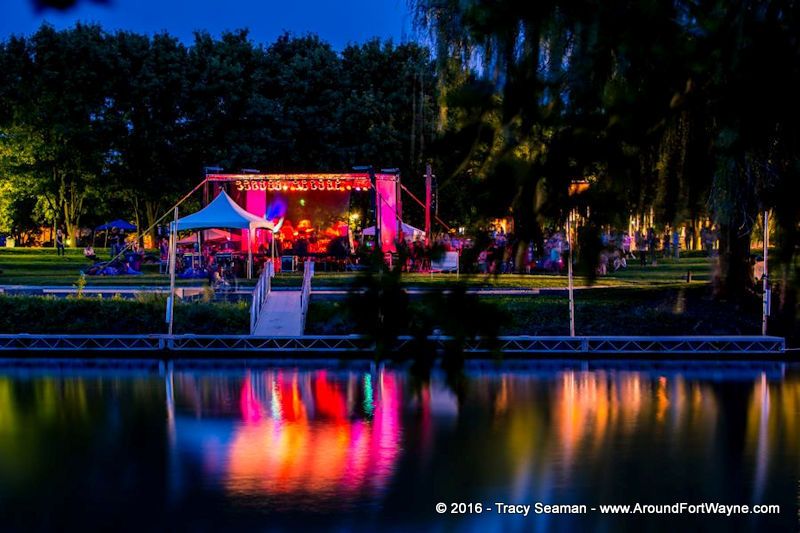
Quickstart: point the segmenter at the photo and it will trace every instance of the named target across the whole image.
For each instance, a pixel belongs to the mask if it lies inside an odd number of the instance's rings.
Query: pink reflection
[[[243,424],[237,426],[227,450],[224,478],[227,489],[233,493],[255,495],[317,495],[347,497],[365,489],[372,490],[384,488],[394,470],[401,433],[399,411],[401,403],[400,388],[394,376],[382,373],[377,378],[375,409],[372,420],[361,418],[364,414],[347,409],[349,405],[358,406],[360,402],[347,402],[356,387],[348,388],[345,382],[333,379],[325,371],[312,374],[265,374],[253,377],[248,374],[242,384],[240,403]]]
[[[251,374],[249,372],[245,377],[240,395],[240,408],[243,420],[247,423],[256,423],[262,419],[262,408],[255,396],[252,385]]]

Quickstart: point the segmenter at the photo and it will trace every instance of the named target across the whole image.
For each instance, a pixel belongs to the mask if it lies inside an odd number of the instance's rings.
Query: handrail
[[[184,334],[171,336],[160,334],[126,335],[110,334],[0,334],[0,354],[27,351],[46,353],[48,360],[57,360],[56,352],[106,352],[110,353],[167,351],[182,352],[247,352],[267,354],[322,353],[362,353],[374,358],[374,339],[361,335],[307,335],[299,336],[203,335]],[[463,347],[464,352],[474,354],[492,354],[498,352],[512,354],[552,354],[562,357],[566,354],[580,355],[597,354],[607,359],[627,358],[630,363],[630,356],[639,355],[650,357],[659,354],[674,356],[709,356],[712,361],[727,361],[727,355],[733,360],[760,355],[773,355],[791,359],[795,358],[786,347],[785,338],[770,336],[710,336],[501,336],[494,339],[475,338],[466,340]],[[399,335],[393,349],[400,350],[417,350],[419,338]],[[446,336],[432,335],[427,338],[437,352],[454,339]],[[670,363],[665,359],[645,359],[643,363],[661,366]],[[10,361],[4,354],[0,363]]]
[[[305,329],[305,325],[308,306],[308,303],[310,299],[311,283],[311,279],[314,273],[314,262],[310,260],[306,260],[304,264],[303,282],[301,290],[301,318],[303,330]]]
[[[252,294],[252,298],[250,314],[250,333],[254,333],[263,307],[271,291],[271,279],[274,275],[274,264],[268,260],[264,266]]]

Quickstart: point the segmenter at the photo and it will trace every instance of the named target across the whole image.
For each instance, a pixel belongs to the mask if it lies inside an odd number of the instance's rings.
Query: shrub
[[[145,297],[133,299],[64,298],[21,296],[0,296],[0,333],[95,334],[149,334],[166,332],[164,298]],[[249,322],[248,309],[246,303],[214,303],[198,302],[186,303],[180,302],[175,309],[175,333],[215,334],[248,334]]]

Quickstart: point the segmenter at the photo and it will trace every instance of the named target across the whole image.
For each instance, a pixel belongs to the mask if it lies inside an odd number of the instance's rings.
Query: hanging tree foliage
[[[685,224],[695,233],[699,232],[698,221],[707,216],[718,225],[720,234],[720,268],[717,294],[737,299],[746,295],[751,233],[761,210],[772,209],[778,219],[782,264],[790,266],[797,244],[799,210],[786,199],[795,193],[798,181],[798,90],[800,86],[800,3],[791,0],[763,1],[678,0],[671,2],[604,0],[518,2],[511,0],[414,0],[418,25],[428,29],[436,45],[441,77],[457,80],[442,92],[450,177],[484,192],[487,216],[509,208],[516,220],[524,246],[547,220],[563,220],[566,212],[578,203],[591,206],[588,227],[622,221],[630,214],[654,212],[660,224]],[[587,195],[567,196],[570,180],[588,178],[594,183]],[[455,62],[466,75],[458,78],[449,74]]]

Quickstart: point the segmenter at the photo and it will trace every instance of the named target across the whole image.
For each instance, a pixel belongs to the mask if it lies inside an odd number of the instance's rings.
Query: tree
[[[403,44],[395,47],[391,42],[382,43],[376,39],[360,45],[350,45],[343,50],[341,62],[343,99],[335,121],[340,125],[338,135],[345,166],[369,163],[379,168],[398,168],[407,187],[419,197],[424,197],[424,182],[422,178],[430,152],[429,148],[435,136],[436,92],[434,64],[428,50],[416,44]],[[421,224],[423,211],[413,206],[403,213],[405,220]]]
[[[24,183],[27,189],[39,195],[47,201],[60,222],[65,223],[69,245],[76,246],[80,220],[87,207],[86,202],[96,193],[107,164],[107,143],[110,132],[108,114],[114,103],[108,97],[107,85],[111,77],[111,58],[104,44],[107,37],[98,26],[79,25],[70,31],[56,32],[52,27],[43,26],[31,39],[14,41],[8,48],[25,53],[16,65],[19,70],[9,76],[13,79],[13,100],[8,124],[0,141],[4,145],[2,166],[7,170],[9,178]]]
[[[160,215],[192,185],[192,177],[200,174],[196,168],[187,168],[189,158],[186,107],[187,83],[186,79],[187,51],[177,39],[166,34],[158,34],[152,37],[125,32],[114,35],[115,75],[113,81],[115,134],[112,140],[110,164],[114,187],[119,195],[130,204],[138,228],[151,227],[151,242],[155,242],[155,224]]]
[[[746,296],[750,236],[757,212],[771,207],[781,212],[784,261],[794,255],[799,211],[777,198],[776,191],[795,190],[797,181],[797,154],[798,84],[798,2],[790,1],[625,2],[621,1],[542,2],[421,0],[416,3],[419,24],[430,29],[436,43],[443,78],[456,62],[466,74],[446,89],[443,118],[449,152],[459,157],[449,165],[454,175],[483,186],[492,213],[506,206],[513,214],[525,242],[545,220],[562,220],[568,210],[577,206],[590,207],[589,227],[619,221],[620,216],[654,210],[660,223],[692,222],[707,212],[721,228],[720,295],[738,299]],[[567,197],[568,183],[575,178],[588,178],[594,183],[588,194]]]
[[[188,61],[186,67],[187,94],[185,102],[187,138],[186,143],[190,150],[190,160],[184,170],[200,176],[203,166],[213,164],[230,169],[238,169],[258,165],[265,161],[269,140],[265,135],[268,131],[272,110],[259,88],[259,81],[266,82],[261,73],[264,52],[251,42],[245,29],[235,32],[225,32],[220,40],[215,40],[207,33],[197,33],[193,44],[188,51]]]
[[[338,111],[343,105],[341,61],[331,47],[313,35],[297,38],[284,35],[265,50],[263,70],[260,74],[259,93],[272,109],[269,125],[270,137],[268,160],[271,168],[288,171],[340,169],[346,162],[340,143],[341,125],[338,121]]]

